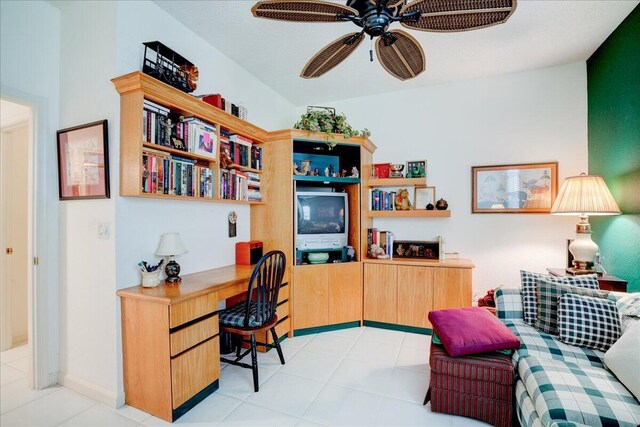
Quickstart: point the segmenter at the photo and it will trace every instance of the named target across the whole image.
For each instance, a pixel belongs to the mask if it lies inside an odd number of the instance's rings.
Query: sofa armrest
[[[521,292],[521,288],[497,288],[495,292],[496,312],[498,318],[502,320],[523,320],[523,309]]]

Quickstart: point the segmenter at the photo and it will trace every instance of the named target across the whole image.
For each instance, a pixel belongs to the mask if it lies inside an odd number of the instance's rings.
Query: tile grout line
[[[94,401],[95,403],[86,409],[67,418],[63,420],[59,423],[55,424],[55,426],[58,426],[62,424],[79,415],[88,411],[99,404],[100,403],[98,403]]]

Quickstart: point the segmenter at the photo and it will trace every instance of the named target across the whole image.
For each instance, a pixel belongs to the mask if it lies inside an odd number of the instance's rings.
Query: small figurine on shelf
[[[407,189],[399,189],[398,194],[394,199],[395,207],[396,210],[411,210],[411,203],[409,199],[409,193]]]
[[[341,172],[340,176],[343,177],[348,177],[348,174],[347,169],[342,169]]]
[[[293,162],[293,174],[296,175],[305,175],[305,173],[303,172],[298,171],[298,167],[297,163]]]
[[[315,176],[319,176],[319,169],[317,168],[315,168],[313,172],[314,177]]]
[[[329,169],[327,166],[324,171],[324,176],[326,177],[330,177],[330,174]]]
[[[448,207],[448,202],[444,199],[442,198],[437,201],[435,206],[437,210],[446,210]]]
[[[428,203],[426,206],[426,210],[434,210],[434,205],[432,203]]]
[[[376,244],[372,244],[371,247],[370,251],[370,255],[374,258],[382,259],[386,259],[390,257],[385,253],[385,251],[380,246]]]
[[[359,178],[359,172],[356,166],[354,166],[351,171],[351,173],[350,177],[355,178]]]
[[[329,170],[329,175],[327,176],[334,177],[336,176],[335,173],[333,164],[330,164],[328,168]]]

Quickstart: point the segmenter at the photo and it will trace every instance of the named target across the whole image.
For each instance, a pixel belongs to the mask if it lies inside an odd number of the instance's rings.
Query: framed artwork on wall
[[[406,172],[406,178],[419,178],[427,176],[427,160],[416,160],[414,161],[407,161]]]
[[[472,213],[549,213],[557,193],[557,176],[558,162],[542,163],[488,166],[472,166]]]
[[[107,119],[57,131],[59,192],[59,200],[95,199],[110,198],[109,175],[108,142],[108,124]]]

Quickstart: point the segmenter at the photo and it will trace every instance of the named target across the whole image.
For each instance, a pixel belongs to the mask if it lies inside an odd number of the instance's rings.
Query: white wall
[[[60,203],[61,262],[60,317],[61,334],[60,377],[61,383],[91,396],[105,403],[115,405],[117,397],[117,336],[115,319],[117,308],[115,293],[115,237],[115,197],[110,199],[65,201]],[[60,129],[106,119],[109,123],[109,150],[118,146],[119,98],[110,81],[116,73],[116,4],[112,2],[88,2],[64,1],[55,3],[61,9],[60,116]],[[111,230],[110,239],[102,239],[97,236],[98,223],[107,223]],[[111,183],[118,174],[117,156],[110,152]]]
[[[404,162],[408,160],[428,159],[428,184],[436,186],[436,197],[446,199],[452,212],[451,219],[376,219],[375,225],[382,229],[392,230],[399,239],[433,239],[440,234],[446,237],[446,252],[457,252],[476,263],[473,286],[475,291],[483,292],[500,284],[518,285],[520,268],[544,272],[546,267],[565,266],[566,239],[573,235],[576,218],[529,214],[471,214],[471,166],[559,161],[559,185],[565,177],[587,171],[586,63],[570,65],[359,98],[325,103],[345,113],[353,126],[361,129],[367,126],[372,132],[371,138],[378,147],[374,157],[374,162]]]
[[[36,250],[40,261],[37,271],[36,279],[38,310],[43,314],[34,326],[38,332],[37,347],[43,372],[36,373],[35,386],[42,387],[57,381],[58,351],[58,228],[57,161],[54,140],[58,123],[59,93],[60,12],[50,4],[43,2],[1,1],[0,6],[0,88],[3,98],[27,103],[34,108],[35,120],[33,132],[35,140],[35,184],[40,197],[36,200],[37,224]]]

